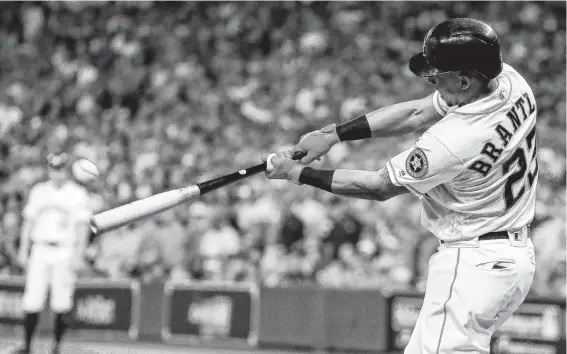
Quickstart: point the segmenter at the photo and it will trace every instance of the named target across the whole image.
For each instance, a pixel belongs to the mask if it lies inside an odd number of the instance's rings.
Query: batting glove
[[[340,141],[336,131],[336,124],[331,124],[319,130],[306,134],[301,138],[299,143],[290,152],[301,152],[306,153],[306,156],[299,160],[300,163],[305,165],[310,163],[324,155],[336,144]]]
[[[262,161],[267,162],[266,176],[270,179],[284,179],[300,185],[299,178],[304,167],[306,167],[291,159],[292,153],[293,152],[287,151],[262,156]]]

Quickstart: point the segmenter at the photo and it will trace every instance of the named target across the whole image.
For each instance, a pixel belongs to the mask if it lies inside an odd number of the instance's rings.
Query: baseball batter
[[[82,265],[88,231],[88,223],[91,213],[88,192],[82,187],[67,178],[67,162],[68,158],[66,154],[48,156],[49,180],[35,185],[29,193],[28,200],[23,212],[24,222],[18,257],[19,262],[26,270],[26,279],[22,306],[25,313],[24,324],[25,341],[23,347],[16,352],[21,354],[30,353],[31,343],[39,318],[39,313],[43,310],[49,290],[51,308],[55,315],[53,354],[59,353],[60,344],[66,327],[66,319],[73,306],[73,299],[77,269]]]
[[[304,136],[292,151],[308,152],[299,163],[290,159],[290,151],[263,157],[268,163],[268,178],[290,180],[299,184],[307,184],[339,195],[382,201],[409,191],[418,197],[422,205],[422,225],[437,236],[440,244],[436,253],[430,259],[424,302],[405,354],[420,354],[489,353],[490,341],[495,331],[523,302],[531,286],[535,270],[534,247],[529,237],[529,226],[534,214],[538,169],[536,154],[536,100],[528,84],[516,70],[503,63],[496,33],[485,23],[467,18],[457,18],[441,23],[432,28],[425,37],[422,52],[412,57],[409,62],[410,70],[436,87],[434,93],[423,99],[391,105],[340,125],[330,125]],[[327,153],[332,146],[341,141],[399,135],[425,128],[425,132],[413,146],[390,159],[381,171],[320,170],[304,166]]]

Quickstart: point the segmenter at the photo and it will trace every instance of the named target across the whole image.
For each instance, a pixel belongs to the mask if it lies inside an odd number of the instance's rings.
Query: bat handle
[[[217,189],[240,180],[264,171],[266,171],[267,166],[266,162],[262,162],[264,163],[241,170],[237,172],[214,179],[197,184],[201,195]],[[298,160],[305,156],[306,154],[302,152],[296,152],[292,155],[292,159]]]

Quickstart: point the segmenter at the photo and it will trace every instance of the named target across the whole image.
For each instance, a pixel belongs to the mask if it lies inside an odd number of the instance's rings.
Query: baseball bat
[[[90,227],[95,234],[99,234],[113,230],[147,217],[157,214],[194,199],[211,191],[215,190],[266,170],[267,166],[265,162],[254,166],[210,180],[180,188],[160,193],[93,215],[90,220]],[[295,160],[301,159],[306,154],[298,152],[291,157]]]

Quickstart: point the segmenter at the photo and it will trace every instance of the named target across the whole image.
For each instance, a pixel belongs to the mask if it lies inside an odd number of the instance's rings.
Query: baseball
[[[98,167],[92,162],[84,158],[81,158],[73,163],[72,168],[72,172],[74,176],[78,181],[83,182],[88,182],[93,180],[99,177],[100,173]]]

